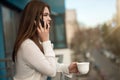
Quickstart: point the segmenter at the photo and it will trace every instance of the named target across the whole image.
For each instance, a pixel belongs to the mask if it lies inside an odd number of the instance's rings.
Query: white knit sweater
[[[34,42],[30,39],[26,39],[21,45],[17,53],[17,56],[15,64],[16,65],[16,69],[15,73],[14,80],[46,80],[47,76],[54,77],[56,74],[56,72],[62,72],[69,75],[68,66],[69,65],[62,64],[58,64],[56,61],[55,54],[53,50],[53,48],[50,41],[46,41],[42,43],[43,48],[44,52],[44,55],[42,52]]]

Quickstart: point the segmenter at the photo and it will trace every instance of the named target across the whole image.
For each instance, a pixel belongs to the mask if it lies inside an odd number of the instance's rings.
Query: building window
[[[54,44],[54,48],[66,48],[67,46],[66,47],[66,42],[65,29],[65,21],[64,17],[65,19],[64,15],[61,14],[56,16],[54,15],[52,16],[53,24],[52,22],[51,31],[51,40]]]

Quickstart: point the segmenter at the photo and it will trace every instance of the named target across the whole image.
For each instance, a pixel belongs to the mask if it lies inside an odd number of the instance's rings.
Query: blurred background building
[[[79,24],[78,26],[77,20],[76,17],[77,19],[76,10],[72,9],[74,10],[66,10],[66,19],[65,17],[66,21],[65,19],[66,27],[66,32],[67,44],[69,48],[70,46],[70,45],[73,35],[74,37],[75,30],[76,32],[79,28]]]
[[[117,5],[116,7],[117,11],[117,26],[120,26],[120,0],[117,0],[116,6]]]

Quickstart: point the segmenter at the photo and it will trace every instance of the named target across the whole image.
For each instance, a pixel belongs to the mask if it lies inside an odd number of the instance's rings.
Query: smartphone
[[[41,24],[43,28],[44,26],[44,22],[41,18],[40,21]]]
[[[41,19],[40,18],[40,22],[43,28],[44,28],[44,21]],[[48,25],[46,25],[46,28],[48,28]]]

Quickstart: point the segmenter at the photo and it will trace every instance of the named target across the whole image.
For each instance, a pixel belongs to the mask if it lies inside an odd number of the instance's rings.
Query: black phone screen
[[[44,26],[44,22],[41,18],[40,21],[41,24],[43,28]]]

